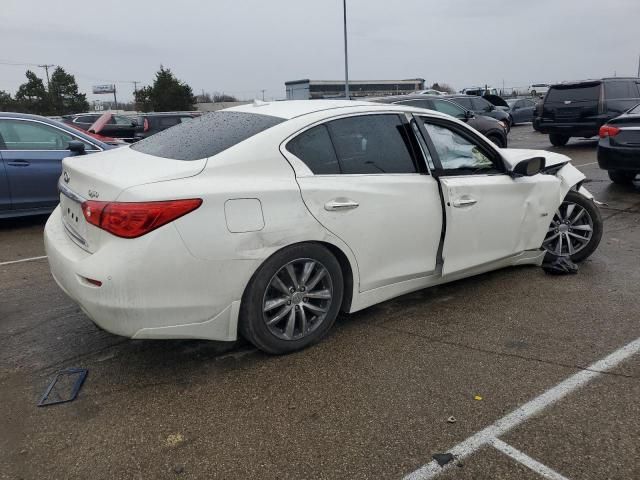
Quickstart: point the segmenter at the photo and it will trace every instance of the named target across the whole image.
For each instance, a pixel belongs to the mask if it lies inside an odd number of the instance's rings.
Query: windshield
[[[638,105],[637,105],[628,111],[627,113],[632,114],[640,114],[640,104]]]
[[[206,114],[162,131],[136,143],[131,148],[140,152],[165,158],[180,160],[195,160],[213,156],[259,133],[284,121],[282,118],[258,114],[223,110]]]

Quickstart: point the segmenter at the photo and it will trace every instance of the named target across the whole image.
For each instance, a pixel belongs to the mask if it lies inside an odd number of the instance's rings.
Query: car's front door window
[[[76,139],[72,135],[50,126],[35,122],[16,120],[0,120],[0,135],[4,141],[5,149],[10,150],[67,150],[69,142]]]
[[[467,137],[449,127],[424,121],[424,126],[426,131],[429,136],[438,156],[443,172],[450,175],[480,174],[497,173],[501,170],[492,159],[490,155],[482,146],[477,144]]]

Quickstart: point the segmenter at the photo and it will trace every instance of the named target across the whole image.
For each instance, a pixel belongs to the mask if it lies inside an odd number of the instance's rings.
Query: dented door
[[[443,276],[511,256],[524,251],[540,248],[556,209],[561,202],[561,182],[556,176],[539,174],[532,177],[512,178],[506,174],[501,175],[477,175],[442,177],[441,181],[444,198],[446,217],[446,230],[443,251]]]

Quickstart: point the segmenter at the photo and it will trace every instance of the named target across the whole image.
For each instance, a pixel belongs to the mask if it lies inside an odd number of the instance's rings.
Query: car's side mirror
[[[464,116],[465,119],[468,120],[474,118],[474,112],[470,110],[466,110]]]
[[[533,176],[539,173],[544,169],[545,165],[545,157],[534,157],[532,158],[526,159],[519,162],[513,169],[511,173],[511,177]]]
[[[71,140],[68,144],[68,150],[76,155],[84,155],[85,153],[85,145],[83,142],[76,140]]]
[[[138,120],[132,120],[131,122],[131,126],[133,127],[137,127],[139,125],[137,121]]]

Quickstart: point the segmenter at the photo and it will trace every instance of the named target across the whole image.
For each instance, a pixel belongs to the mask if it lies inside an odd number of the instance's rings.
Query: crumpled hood
[[[544,150],[514,149],[509,148],[500,150],[503,158],[509,169],[513,169],[520,161],[535,157],[545,157],[545,167],[553,166],[558,164],[570,162],[572,160],[568,156],[553,152]]]

